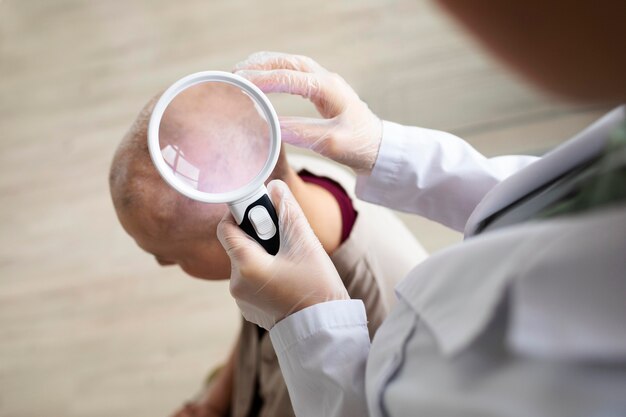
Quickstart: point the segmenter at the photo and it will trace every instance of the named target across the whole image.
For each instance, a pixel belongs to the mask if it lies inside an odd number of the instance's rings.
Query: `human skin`
[[[159,131],[159,144],[161,149],[170,150],[163,155],[165,160],[173,158],[172,162],[179,162],[179,173],[183,178],[196,175],[194,187],[201,191],[212,193],[228,192],[246,185],[260,172],[269,156],[270,142],[269,125],[253,100],[238,87],[220,82],[208,82],[191,86],[180,93],[169,103],[162,116]],[[198,172],[190,171],[190,167],[198,168]]]
[[[113,201],[118,217],[123,227],[142,249],[152,255],[161,266],[178,265],[189,275],[200,279],[213,280],[229,279],[230,273],[230,262],[216,236],[217,223],[228,209],[225,204],[209,204],[193,201],[176,192],[161,179],[149,158],[146,131],[150,115],[156,101],[156,96],[142,111],[118,148],[111,166],[110,179],[110,188]],[[326,251],[330,254],[339,244],[341,229],[341,213],[333,196],[318,185],[303,182],[288,164],[284,151],[281,151],[278,162],[269,179],[280,179],[286,182],[301,205],[308,219]]]
[[[622,22],[626,12],[626,2],[621,0],[588,2],[526,0],[520,1],[478,0],[474,1],[452,0],[438,0],[441,4],[474,34],[486,48],[517,72],[541,88],[554,94],[579,101],[594,101],[623,102],[626,97],[626,25]],[[139,245],[154,255],[161,264],[178,264],[187,272],[194,276],[212,279],[228,276],[229,263],[223,252],[218,256],[217,242],[199,238],[176,243],[162,240],[163,232],[154,223],[158,224],[160,217],[168,214],[154,213],[150,219],[143,222],[152,223],[152,228],[139,227],[136,220],[129,213],[120,214],[120,219],[128,232],[135,237]],[[316,230],[313,219],[315,211],[298,190],[300,185],[288,174],[285,178],[327,251],[332,251],[332,244],[327,243],[322,230]],[[199,256],[204,253],[215,253],[211,266],[203,264]],[[163,197],[165,205],[178,205],[168,197]],[[187,209],[194,210],[194,203],[189,203]],[[181,235],[185,235],[185,228],[181,226]],[[203,211],[199,206],[195,206],[198,212]]]
[[[179,194],[163,181],[152,164],[147,150],[147,126],[158,95],[147,103],[122,141],[113,159],[109,178],[111,195],[120,223],[127,232],[143,250],[154,256],[157,263],[162,266],[178,266],[190,276],[206,280],[224,280],[230,277],[230,261],[216,236],[217,223],[228,209],[225,204],[206,204],[193,201]],[[340,209],[334,197],[326,190],[316,185],[303,182],[290,166],[282,150],[278,162],[269,179],[281,179],[288,184],[327,253],[332,253],[340,244],[342,222]],[[175,413],[175,417],[215,417],[228,415],[237,347],[235,347],[221,370],[197,398],[185,404]],[[166,128],[184,125],[190,135],[207,134],[200,126],[193,126],[195,119],[192,102],[181,103],[180,112],[163,119]],[[223,107],[216,110],[227,118],[229,112],[241,114],[240,109]],[[197,101],[197,97],[188,94],[186,100]]]
[[[516,72],[542,89],[558,96],[575,101],[590,102],[600,101],[614,103],[623,102],[626,98],[626,25],[624,21],[626,14],[626,2],[622,0],[577,1],[555,0],[550,1],[540,0],[507,1],[497,0],[437,0],[441,5],[455,17],[494,55]]]

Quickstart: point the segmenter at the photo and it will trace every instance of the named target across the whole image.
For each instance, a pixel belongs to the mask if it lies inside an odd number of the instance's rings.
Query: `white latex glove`
[[[245,319],[269,330],[276,323],[285,317],[306,307],[322,302],[341,299],[349,299],[348,293],[333,264],[315,235],[301,209],[285,183],[279,180],[274,180],[268,184],[268,190],[278,214],[280,237],[280,250],[275,256],[268,254],[261,246],[238,227],[231,214],[227,212],[218,225],[217,234],[231,261],[230,291],[237,303]]]
[[[382,136],[382,122],[358,96],[345,80],[337,74],[328,71],[309,57],[272,52],[257,52],[235,66],[234,72],[254,83],[265,93],[287,93],[302,96],[312,101],[324,119],[297,117],[280,117],[282,138],[285,142],[301,147],[305,147],[365,174],[371,172],[377,157]]]

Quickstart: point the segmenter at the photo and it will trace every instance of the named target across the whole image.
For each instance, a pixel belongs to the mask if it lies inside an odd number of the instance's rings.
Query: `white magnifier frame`
[[[207,203],[227,203],[235,219],[240,226],[271,253],[276,253],[278,249],[277,245],[272,245],[272,250],[268,249],[269,241],[278,239],[278,224],[274,208],[267,207],[267,201],[271,205],[264,183],[269,177],[277,162],[280,153],[281,139],[278,117],[270,101],[261,90],[249,81],[237,75],[221,71],[204,71],[191,74],[177,81],[164,92],[157,102],[152,113],[148,128],[148,147],[151,158],[158,172],[167,183],[180,193],[194,200]],[[159,131],[162,118],[165,111],[174,98],[188,88],[207,82],[219,82],[229,84],[239,88],[251,98],[262,112],[269,126],[270,146],[268,157],[265,164],[257,175],[245,185],[237,189],[221,193],[211,193],[203,192],[194,188],[189,184],[176,176],[164,159],[160,147]],[[274,223],[272,228],[269,222]],[[257,208],[262,206],[266,209]]]

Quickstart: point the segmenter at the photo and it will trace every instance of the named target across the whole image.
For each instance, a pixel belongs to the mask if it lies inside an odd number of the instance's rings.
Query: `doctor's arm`
[[[357,196],[364,200],[398,210],[418,214],[462,232],[470,215],[477,205],[492,188],[500,182],[539,158],[531,156],[503,156],[491,158],[485,157],[465,141],[449,133],[440,131],[416,127],[409,127],[385,121],[378,156],[371,173],[359,175],[356,187]]]
[[[346,289],[333,264],[310,227],[295,199],[285,184],[279,180],[268,183],[268,191],[276,209],[279,221],[280,249],[275,256],[270,255],[238,227],[228,212],[218,226],[218,236],[231,261],[230,289],[245,319],[270,330],[270,334],[296,415],[300,417],[367,416],[365,392],[365,369],[370,343],[365,310],[362,300],[351,300]]]
[[[339,75],[330,72],[308,57],[271,52],[258,52],[235,67],[235,73],[250,80],[266,93],[289,93],[307,98],[314,104],[323,118],[281,117],[280,122],[283,140],[296,146],[305,147],[352,168],[360,175],[357,185],[357,195],[362,199],[392,208],[422,215],[457,230],[463,230],[468,217],[487,192],[504,179],[534,161],[536,157],[514,156],[486,158],[461,139],[448,133],[415,127],[407,127],[389,122],[382,122]]]
[[[365,309],[361,300],[341,300],[321,303],[308,307],[289,316],[276,324],[270,331],[270,336],[279,361],[281,370],[286,382],[295,413],[299,417],[309,416],[314,417],[367,416],[365,389],[365,371],[370,345]]]

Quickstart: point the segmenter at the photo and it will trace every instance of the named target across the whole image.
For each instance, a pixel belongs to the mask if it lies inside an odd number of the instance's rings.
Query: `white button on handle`
[[[272,219],[266,208],[260,205],[252,208],[248,213],[248,217],[255,231],[259,237],[264,240],[267,240],[273,237],[276,233],[276,228]]]

